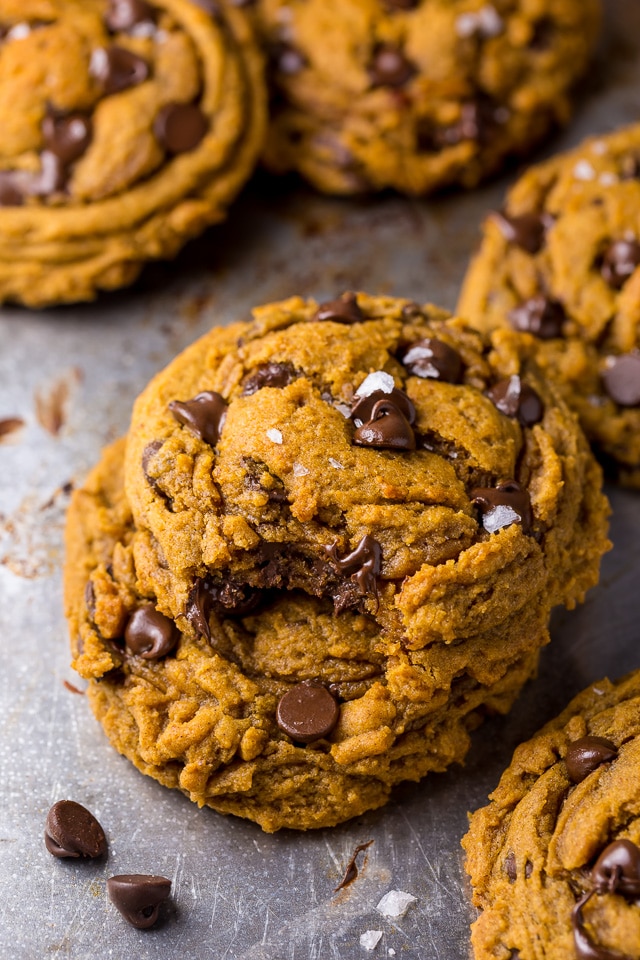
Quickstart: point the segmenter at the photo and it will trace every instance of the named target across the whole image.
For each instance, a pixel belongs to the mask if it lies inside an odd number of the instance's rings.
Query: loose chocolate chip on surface
[[[607,249],[602,258],[601,273],[606,282],[614,289],[621,289],[640,264],[640,243],[634,240],[619,240],[612,243]]]
[[[325,686],[315,681],[303,681],[287,692],[279,701],[276,713],[276,720],[279,728],[294,740],[307,744],[323,738],[329,735],[339,719],[340,711],[337,701]]]
[[[591,872],[591,880],[598,892],[611,892],[634,898],[640,896],[640,847],[625,838],[613,842],[607,846],[598,858]]]
[[[480,511],[483,527],[488,533],[493,533],[514,523],[518,523],[522,525],[523,532],[529,533],[532,523],[532,513],[529,493],[515,481],[510,480],[499,484],[494,488],[474,488],[471,493],[471,501]]]
[[[496,212],[491,215],[507,241],[519,247],[532,255],[537,254],[543,246],[547,231],[553,222],[553,218],[546,214],[531,213],[518,216],[512,216],[502,212]]]
[[[126,31],[143,22],[156,22],[157,12],[152,5],[141,0],[111,0],[109,8],[105,16],[107,27],[113,32]]]
[[[389,400],[404,417],[410,425],[414,425],[416,418],[416,408],[406,393],[399,389],[394,387],[390,393],[380,390],[375,390],[369,394],[361,397],[356,393],[350,415],[356,426],[360,427],[372,418],[374,407],[382,400]]]
[[[44,838],[47,849],[56,858],[98,858],[106,852],[107,842],[103,829],[92,813],[79,803],[69,800],[61,800],[52,806],[46,818]]]
[[[373,86],[381,86],[400,87],[409,81],[416,73],[415,67],[407,59],[401,50],[388,44],[381,44],[374,50],[369,69],[369,75]]]
[[[522,303],[509,312],[509,321],[513,329],[520,332],[527,332],[541,339],[552,339],[561,336],[566,315],[563,307],[559,302],[544,296],[537,296]]]
[[[349,574],[356,583],[362,596],[369,595],[377,597],[378,577],[381,571],[382,559],[382,550],[380,544],[371,535],[365,535],[352,552],[341,558],[337,556],[337,545],[325,546],[324,550],[339,573]]]
[[[179,633],[174,622],[150,605],[145,605],[134,611],[129,620],[125,629],[125,641],[127,649],[133,654],[149,660],[155,660],[165,656],[172,651],[178,642]]]
[[[570,780],[575,784],[582,782],[587,776],[604,763],[608,763],[617,757],[618,751],[614,744],[608,739],[596,736],[585,736],[569,744],[565,758],[565,762]]]
[[[85,152],[92,138],[92,122],[90,117],[81,113],[74,113],[63,117],[58,117],[50,114],[45,117],[42,124],[42,131],[46,147],[53,154],[65,165],[71,164]]]
[[[112,45],[108,48],[100,47],[95,49],[91,57],[90,72],[94,78],[98,81],[106,95],[114,94],[141,83],[147,79],[150,73],[149,67],[145,60],[128,50],[117,45]]]
[[[0,207],[22,206],[24,200],[23,192],[20,188],[14,171],[0,171]]]
[[[204,391],[189,401],[173,401],[169,403],[169,409],[177,421],[191,430],[194,434],[205,442],[213,446],[218,442],[226,417],[227,405],[221,395],[214,391]]]
[[[426,379],[435,379],[450,383],[459,383],[462,375],[463,368],[462,359],[457,351],[442,341],[434,338],[426,338],[410,344],[400,352],[400,360],[410,374]]]
[[[542,402],[536,391],[522,380],[518,375],[514,375],[507,379],[499,382],[487,391],[487,396],[494,404],[499,411],[507,416],[518,419],[523,426],[531,426],[539,422],[542,418],[544,410]]]
[[[331,321],[345,323],[355,323],[364,321],[364,316],[357,302],[356,294],[350,292],[346,292],[338,298],[330,301],[324,302],[320,304],[313,319],[319,321]]]
[[[158,920],[160,904],[169,898],[171,887],[171,880],[160,876],[138,875],[122,875],[112,877],[107,880],[107,891],[110,898],[113,903],[128,922],[138,929],[146,929],[154,925]]]
[[[369,446],[378,449],[386,449],[400,451],[413,451],[416,447],[415,435],[408,421],[392,399],[385,397],[374,404],[369,420],[356,429],[353,438],[353,443],[359,446]]]
[[[254,394],[264,387],[282,388],[290,384],[295,378],[295,371],[289,363],[268,362],[257,367],[243,382],[242,396],[249,396]]]
[[[622,406],[634,407],[640,405],[640,352],[635,351],[631,353],[609,358],[609,365],[602,375],[603,382],[607,393],[615,402]]]
[[[164,106],[157,115],[154,122],[154,132],[157,139],[168,153],[175,155],[191,151],[197,147],[207,132],[208,126],[208,119],[197,104],[171,103]]]

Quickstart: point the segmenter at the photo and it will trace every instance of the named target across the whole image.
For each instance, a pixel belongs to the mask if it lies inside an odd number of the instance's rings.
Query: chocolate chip
[[[565,762],[570,780],[576,785],[581,782],[602,764],[610,762],[616,758],[618,751],[614,744],[608,739],[596,736],[585,736],[569,744],[565,758]]]
[[[340,713],[339,705],[334,697],[325,686],[315,681],[303,681],[288,691],[279,701],[276,712],[276,720],[278,727],[295,741],[307,744],[328,736],[337,724]]]
[[[514,479],[499,484],[494,488],[474,488],[471,493],[471,501],[480,511],[483,527],[487,532],[492,533],[516,523],[521,524],[524,533],[529,533],[532,523],[532,514],[530,498],[529,494]]]
[[[533,865],[531,861],[527,860],[525,864],[525,879],[529,879],[531,876],[533,872]]]
[[[490,98],[484,95],[478,95],[477,100],[464,103],[461,107],[459,121],[446,127],[435,126],[432,122],[422,119],[418,121],[416,132],[416,143],[419,151],[428,152],[436,152],[459,144],[466,141],[475,141],[481,144],[489,142],[495,134],[498,127],[504,123],[508,116],[505,109]]]
[[[416,447],[415,435],[409,423],[400,410],[391,399],[385,397],[374,404],[369,420],[356,429],[353,438],[353,443],[360,446],[368,446],[378,449],[386,449],[400,451],[413,451]]]
[[[150,462],[164,445],[164,441],[158,440],[151,442],[145,446],[142,454],[141,461],[142,468],[145,478],[150,485],[154,486],[154,480],[149,475],[148,470]]]
[[[46,818],[44,838],[47,849],[56,858],[98,858],[106,852],[107,846],[106,836],[102,827],[92,813],[79,803],[69,800],[61,800],[52,806]]]
[[[510,881],[514,883],[517,878],[517,871],[515,855],[514,851],[510,851],[504,861],[504,869]]]
[[[426,338],[415,342],[406,347],[400,352],[399,359],[411,375],[427,379],[434,379],[456,384],[461,380],[463,368],[462,359],[457,351],[442,341],[434,338]]]
[[[112,902],[128,922],[138,929],[146,929],[154,925],[158,919],[160,905],[169,897],[171,889],[171,880],[160,876],[136,875],[121,875],[112,877],[107,880],[107,892]]]
[[[394,387],[390,393],[380,390],[376,390],[360,398],[356,392],[350,416],[357,428],[361,426],[372,418],[374,407],[382,400],[389,400],[400,412],[410,425],[414,425],[416,418],[416,410],[413,403],[405,392]]]
[[[606,282],[614,289],[621,289],[640,264],[640,244],[634,240],[619,240],[612,243],[603,254],[601,265],[601,273]]]
[[[544,409],[541,399],[534,389],[522,381],[518,375],[512,375],[510,378],[499,382],[487,391],[487,396],[494,404],[499,411],[509,417],[516,418],[525,427],[534,425],[542,419]]]
[[[369,68],[369,75],[373,86],[381,86],[400,87],[409,81],[416,73],[416,69],[408,60],[400,49],[388,44],[380,44],[375,48]]]
[[[125,643],[129,652],[148,660],[154,660],[162,658],[172,651],[178,641],[179,633],[174,622],[159,611],[148,604],[135,610],[129,619],[125,631]]]
[[[414,9],[418,6],[419,0],[383,0],[384,4],[390,11],[399,10],[410,10]]]
[[[159,142],[169,154],[175,155],[191,151],[199,145],[208,130],[208,119],[197,104],[169,103],[160,110],[155,119],[153,128],[155,135]]]
[[[627,407],[634,407],[640,405],[640,352],[634,351],[630,353],[608,358],[608,365],[602,376],[605,389],[608,394],[617,404]]]
[[[249,396],[254,394],[265,387],[282,388],[290,384],[295,378],[295,371],[289,363],[268,362],[259,366],[244,380],[242,392],[242,396]]]
[[[40,172],[31,176],[25,182],[25,190],[29,195],[46,197],[63,189],[67,178],[65,166],[60,158],[50,150],[43,150],[40,156]]]
[[[198,578],[189,593],[184,615],[199,635],[204,637],[211,643],[212,637],[209,621],[212,605],[212,599],[207,587],[207,581],[203,578]]]
[[[358,304],[357,299],[355,294],[351,292],[346,292],[338,298],[320,304],[313,318],[315,321],[331,321],[350,324],[353,323],[361,322],[365,319],[361,309]]]
[[[563,306],[556,300],[540,295],[524,302],[509,312],[509,321],[513,329],[520,332],[527,332],[541,339],[553,339],[561,336],[566,315]]]
[[[18,180],[14,171],[0,171],[0,207],[22,206],[24,200],[23,192],[20,188]]]
[[[105,95],[109,95],[117,93],[143,82],[149,77],[150,71],[149,67],[145,60],[128,50],[117,45],[112,45],[108,48],[101,47],[94,50],[91,58],[90,73],[99,82]]]
[[[352,552],[341,558],[337,556],[337,544],[323,547],[325,552],[339,573],[348,574],[357,586],[361,596],[369,595],[377,598],[378,586],[378,578],[381,572],[382,552],[380,544],[371,535],[365,535]]]
[[[85,605],[90,618],[93,619],[95,615],[96,603],[95,590],[92,582],[90,579],[85,586],[84,597]]]
[[[69,165],[79,158],[86,150],[92,138],[92,122],[90,117],[84,114],[76,112],[65,116],[57,116],[50,114],[45,117],[42,124],[42,131],[46,147],[53,154],[65,165]]]
[[[591,872],[591,879],[598,892],[606,892],[619,893],[625,896],[634,897],[640,896],[640,848],[627,839],[621,839],[613,842],[607,846],[598,858]]]
[[[209,642],[213,641],[209,620],[211,613],[214,609],[223,617],[233,616],[240,617],[246,616],[256,609],[262,598],[262,592],[244,584],[238,584],[231,581],[214,582],[207,578],[197,578],[189,593],[184,615],[199,635],[204,636]]]
[[[271,48],[271,59],[279,73],[289,76],[297,75],[307,65],[307,61],[303,53],[291,45],[284,43],[278,43]]]
[[[553,218],[546,214],[530,213],[517,216],[509,215],[504,212],[496,212],[491,215],[507,241],[519,247],[532,255],[538,254],[544,243],[547,231],[553,222]]]
[[[557,26],[554,20],[549,17],[542,17],[533,24],[533,33],[529,45],[530,49],[541,51],[548,50],[551,46],[557,32]]]
[[[173,401],[169,403],[169,409],[177,421],[190,429],[194,434],[205,442],[213,446],[218,442],[226,417],[227,405],[221,395],[214,391],[204,391],[187,401]]]
[[[142,0],[110,0],[110,6],[105,16],[105,22],[111,32],[127,31],[138,24],[145,22],[155,23],[157,16],[157,12],[154,7]]]
[[[636,179],[640,178],[640,156],[636,155],[626,155],[621,160],[621,179],[624,180]]]

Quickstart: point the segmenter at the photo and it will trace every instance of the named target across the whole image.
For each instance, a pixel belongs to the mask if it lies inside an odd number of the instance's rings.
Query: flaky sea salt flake
[[[273,428],[269,428],[266,432],[267,437],[273,442],[279,445],[283,444],[283,436],[280,430]]]
[[[360,944],[366,951],[373,951],[383,936],[383,931],[379,930],[368,930],[360,936]]]
[[[412,903],[417,901],[417,898],[405,892],[397,890],[391,890],[381,898],[376,908],[379,913],[388,918],[395,919],[403,917]]]
[[[592,165],[586,160],[584,159],[577,162],[573,170],[574,178],[581,181],[590,181],[594,180],[596,176],[596,172]]]
[[[310,471],[302,464],[297,461],[293,463],[293,475],[296,477],[300,477],[308,475]]]
[[[355,396],[361,398],[369,396],[376,391],[381,391],[387,394],[391,394],[395,386],[394,378],[389,374],[383,371],[375,371],[367,376],[358,389]]]
[[[344,466],[338,461],[331,457],[329,457],[329,464],[335,469],[339,470],[343,470]]]

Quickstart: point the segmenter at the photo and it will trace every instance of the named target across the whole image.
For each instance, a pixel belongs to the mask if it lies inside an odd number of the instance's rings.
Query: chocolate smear
[[[379,86],[400,87],[407,83],[416,73],[416,69],[400,49],[389,44],[379,44],[374,51],[372,59],[369,65],[369,76],[373,86]]]
[[[213,446],[218,442],[226,417],[227,405],[221,395],[214,391],[204,391],[187,401],[173,401],[169,403],[169,409],[177,421],[190,429],[194,434],[205,442]]]
[[[565,758],[565,762],[570,780],[575,784],[580,783],[595,770],[604,763],[608,763],[617,758],[618,753],[617,749],[611,741],[605,738],[596,736],[585,736],[569,744]]]
[[[390,398],[385,397],[374,404],[369,420],[356,429],[353,438],[353,443],[359,446],[368,446],[378,449],[385,449],[404,452],[415,450],[416,444],[415,435],[411,426],[401,411]]]
[[[51,113],[46,116],[42,123],[42,132],[46,148],[65,166],[74,162],[85,152],[92,138],[92,120],[88,115],[78,112],[63,116],[57,116]]]
[[[324,302],[320,304],[313,318],[315,321],[331,321],[350,324],[353,323],[362,322],[365,318],[359,305],[355,294],[351,292],[346,292],[336,299]]]
[[[303,681],[284,694],[277,705],[276,720],[278,727],[295,741],[307,744],[328,736],[337,724],[340,713],[338,702],[325,686],[316,681]]]
[[[166,151],[173,156],[191,151],[199,145],[208,130],[209,124],[206,116],[197,104],[188,104],[172,102],[161,108],[155,119],[153,127],[155,136]]]
[[[509,321],[513,329],[519,332],[527,332],[541,339],[553,339],[561,336],[566,315],[563,306],[556,300],[540,295],[525,301],[509,312]]]
[[[145,60],[128,50],[117,45],[112,45],[108,47],[97,47],[93,52],[90,64],[90,72],[100,85],[104,94],[111,95],[122,91],[145,81],[150,76],[150,69]]]
[[[154,925],[158,921],[160,905],[169,898],[171,887],[171,880],[160,876],[140,875],[121,875],[112,877],[107,880],[107,892],[112,902],[130,924],[139,929],[146,929]]]
[[[460,382],[463,370],[461,355],[454,349],[444,342],[434,338],[426,338],[415,342],[406,347],[400,352],[399,359],[411,375],[417,376],[424,379],[434,379],[455,384]]]
[[[524,533],[529,533],[532,525],[532,511],[529,493],[513,480],[509,480],[498,484],[495,488],[474,488],[471,493],[471,501],[479,510],[483,527],[487,532],[492,533],[516,523],[521,524]]]
[[[105,16],[105,22],[110,32],[124,32],[141,23],[154,23],[157,18],[157,12],[153,6],[143,0],[111,0],[109,8]]]
[[[380,544],[371,535],[365,535],[354,550],[342,558],[338,557],[336,543],[324,547],[325,552],[336,569],[340,573],[350,575],[351,580],[357,585],[360,595],[378,597],[378,578],[381,572],[382,560],[382,550]]]
[[[531,255],[537,254],[543,247],[547,231],[553,223],[553,219],[549,214],[527,213],[517,216],[501,212],[493,212],[492,216],[507,241],[519,247]]]
[[[359,854],[366,850],[375,842],[371,840],[365,843],[360,844],[356,847],[347,865],[342,879],[338,885],[334,889],[335,893],[353,883],[358,876],[357,858]]]
[[[291,364],[271,361],[258,366],[243,382],[242,396],[249,396],[254,394],[265,387],[282,388],[290,384],[297,377]]]
[[[634,351],[630,353],[608,358],[608,365],[602,375],[605,390],[612,400],[621,406],[632,407],[640,405],[640,351]]]
[[[501,413],[512,418],[517,418],[521,425],[527,427],[539,422],[542,418],[544,409],[541,399],[535,390],[527,384],[516,374],[507,379],[499,382],[487,391],[487,396]]]
[[[165,656],[173,650],[178,641],[179,633],[175,624],[172,620],[150,605],[145,605],[135,610],[129,619],[125,631],[125,643],[128,651],[134,655],[138,655],[147,660],[156,660]]]
[[[640,243],[634,240],[617,240],[608,247],[603,256],[600,269],[604,280],[614,289],[620,290],[640,265]]]
[[[96,858],[102,856],[107,850],[106,836],[103,829],[93,814],[79,803],[69,800],[60,800],[52,806],[46,818],[44,838],[47,849],[55,858]]]

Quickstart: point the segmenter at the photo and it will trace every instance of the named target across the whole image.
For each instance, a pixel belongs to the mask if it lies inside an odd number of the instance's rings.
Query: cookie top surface
[[[477,905],[484,909],[471,934],[477,960],[518,955],[522,960],[587,958],[640,958],[640,779],[640,671],[617,683],[597,682],[577,697],[558,718],[545,726],[534,738],[518,747],[488,806],[473,814],[469,832],[463,841]]]
[[[220,216],[250,172],[262,142],[264,115],[261,63],[245,14],[229,5],[214,6],[189,0],[27,0],[23,3],[1,0],[0,5],[0,124],[4,133],[0,147],[0,297],[47,302],[48,289],[56,290],[56,273],[70,260],[78,275],[91,256],[97,262],[93,273],[105,272],[112,263],[174,253],[180,242]],[[40,290],[27,291],[40,269]]]
[[[332,192],[360,192],[389,186],[411,193],[423,193],[453,181],[471,185],[499,165],[506,154],[526,150],[547,131],[554,120],[565,120],[569,112],[568,90],[585,67],[597,35],[600,7],[596,0],[503,0],[494,4],[479,0],[293,0],[260,0],[254,8],[258,28],[271,59],[272,82],[277,92],[266,160],[277,169],[298,169],[319,188]]]
[[[155,378],[136,403],[127,445],[126,489],[137,527],[149,533],[157,549],[156,580],[173,619],[191,609],[196,590],[206,590],[219,609],[232,613],[265,591],[297,590],[333,600],[337,613],[350,608],[364,611],[412,646],[469,635],[507,616],[544,587],[550,603],[575,600],[592,580],[594,562],[604,548],[607,505],[600,491],[599,473],[573,418],[530,361],[528,340],[504,331],[487,340],[439,310],[391,298],[349,294],[324,306],[297,298],[256,309],[253,321],[211,331]],[[510,597],[493,592],[479,610],[471,595],[509,578]],[[464,582],[474,585],[467,596],[459,592]]]
[[[485,224],[483,244],[466,277],[458,309],[483,331],[506,326],[531,332],[538,340],[540,361],[559,384],[568,404],[576,410],[589,438],[615,463],[623,480],[638,486],[640,480],[640,333],[636,305],[640,283],[640,234],[637,227],[640,208],[640,125],[588,140],[575,150],[528,170],[510,191],[503,211],[490,215]]]

